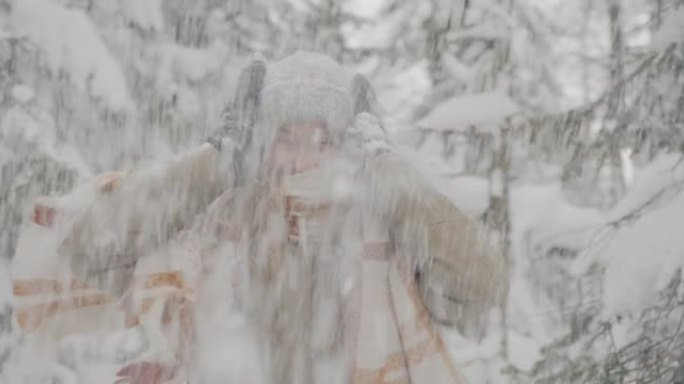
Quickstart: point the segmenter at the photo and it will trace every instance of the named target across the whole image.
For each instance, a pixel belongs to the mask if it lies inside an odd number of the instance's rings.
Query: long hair
[[[271,139],[276,130],[281,127],[269,125],[269,116],[265,116],[264,106],[262,104],[262,96],[268,73],[268,67],[263,59],[257,57],[240,74],[234,98],[226,107],[224,113],[224,126],[221,134],[230,137],[235,143],[233,154],[233,165],[235,186],[242,186],[255,181],[259,174],[263,174],[264,157],[270,149]],[[346,137],[348,125],[361,113],[368,113],[374,116],[382,125],[378,110],[376,95],[370,82],[362,75],[356,74],[351,79],[344,92],[349,96],[352,106],[350,115],[337,134],[339,140],[344,141]],[[301,95],[289,95],[293,98],[303,97]]]
[[[274,131],[282,127],[272,124],[273,116],[263,116],[273,111],[264,103],[264,88],[268,81],[268,68],[262,60],[255,60],[245,68],[240,76],[236,95],[229,107],[227,131],[236,144],[233,160],[236,173],[236,185],[242,190],[236,213],[245,229],[247,251],[245,263],[250,282],[248,301],[253,303],[250,312],[261,331],[266,354],[270,359],[270,376],[274,382],[313,382],[313,375],[310,370],[311,360],[315,354],[309,345],[315,314],[316,302],[323,296],[337,294],[329,289],[330,281],[321,282],[319,254],[326,252],[323,248],[313,251],[303,251],[301,244],[294,244],[288,240],[287,206],[282,194],[266,166],[265,160],[271,148]],[[351,77],[343,93],[349,100],[349,115],[344,124],[352,124],[356,116],[362,113],[377,114],[376,98],[369,81],[360,74]],[[339,127],[338,140],[345,141],[348,129],[347,125]],[[342,337],[338,335],[334,337],[338,353]],[[296,94],[291,97],[303,97],[306,95]],[[302,104],[299,100],[288,100],[292,102]]]

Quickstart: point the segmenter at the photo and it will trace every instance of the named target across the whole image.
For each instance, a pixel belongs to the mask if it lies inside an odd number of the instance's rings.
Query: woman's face
[[[302,122],[298,123],[291,123],[284,126],[277,132],[269,159],[269,164],[270,168],[280,174],[290,174],[299,173],[311,170],[317,167],[325,160],[333,156],[336,152],[333,138],[330,132],[322,122]]]

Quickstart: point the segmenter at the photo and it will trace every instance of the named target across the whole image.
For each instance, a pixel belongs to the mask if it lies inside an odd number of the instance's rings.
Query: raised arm
[[[74,221],[73,226],[59,248],[60,255],[70,260],[74,272],[80,277],[95,283],[100,287],[116,294],[122,293],[131,278],[132,270],[138,258],[166,241],[181,229],[188,226],[195,216],[206,208],[220,193],[226,182],[225,171],[220,166],[219,152],[211,144],[205,144],[181,156],[161,164],[133,170],[127,173],[116,173],[102,179],[97,183],[94,202]]]
[[[499,303],[508,290],[507,269],[503,257],[491,246],[479,224],[465,215],[444,195],[432,186],[429,181],[396,154],[389,152],[371,160],[370,171],[373,187],[372,199],[378,208],[389,213],[393,239],[398,255],[410,258],[414,263],[422,290],[424,302],[434,317],[443,322],[454,323],[470,318]]]

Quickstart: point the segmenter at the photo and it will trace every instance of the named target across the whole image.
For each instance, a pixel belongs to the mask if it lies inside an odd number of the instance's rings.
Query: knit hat
[[[255,59],[241,74],[234,101],[227,107],[226,123],[220,138],[229,138],[237,150],[234,154],[239,185],[248,168],[257,167],[264,153],[270,145],[277,130],[289,123],[306,122],[323,122],[334,135],[341,136],[347,134],[356,117],[364,112],[376,116],[375,95],[371,86],[366,78],[342,67],[329,57],[320,54],[304,52],[299,52],[267,66],[262,59]]]
[[[337,131],[346,128],[354,117],[354,103],[351,86],[354,74],[342,67],[326,56],[311,53],[299,52],[269,66],[261,96],[260,119],[270,129],[277,129],[288,123],[307,121],[319,121],[325,123],[330,130]]]

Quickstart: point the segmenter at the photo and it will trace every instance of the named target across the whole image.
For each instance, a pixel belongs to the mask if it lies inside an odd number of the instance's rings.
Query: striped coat
[[[241,192],[232,190],[219,196],[221,185],[214,149],[205,147],[153,173],[109,174],[74,194],[82,195],[81,204],[70,207],[70,196],[36,203],[33,221],[25,226],[13,267],[15,304],[18,323],[25,332],[54,340],[68,334],[140,326],[161,336],[158,351],[174,351],[171,355],[160,352],[153,358],[174,362],[186,360],[182,346],[191,337],[192,303],[203,278],[203,259],[212,259],[216,241],[249,244],[238,215],[221,215]],[[507,289],[504,263],[488,246],[473,223],[415,173],[411,173],[398,157],[388,154],[371,160],[362,175],[366,188],[358,208],[358,221],[373,222],[362,215],[374,214],[383,217],[378,227],[359,235],[351,269],[354,283],[338,303],[341,319],[336,326],[345,330],[341,360],[346,360],[342,382],[365,383],[403,383],[462,382],[433,324],[435,317],[454,323],[495,304]],[[159,191],[176,191],[172,199],[160,198]],[[304,205],[298,216],[305,218],[311,211]],[[416,281],[415,270],[420,268],[422,285]],[[206,215],[195,218],[214,200]],[[284,303],[299,297],[285,294]],[[143,235],[154,227],[154,236]],[[247,267],[247,274],[260,272]],[[100,269],[112,272],[97,274]]]

